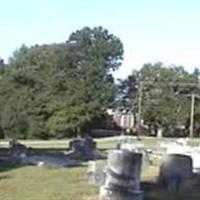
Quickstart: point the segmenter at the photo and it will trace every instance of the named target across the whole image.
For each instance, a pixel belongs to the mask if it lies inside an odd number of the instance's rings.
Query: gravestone
[[[143,193],[140,189],[140,178],[141,170],[142,158],[142,154],[140,153],[136,153],[129,150],[121,149],[123,150],[115,150],[109,153],[108,157],[108,161],[106,173],[106,180],[104,186],[101,187],[100,192],[100,199],[102,200],[106,199],[107,200],[142,200],[143,198]]]
[[[193,172],[196,173],[200,174],[200,150],[198,149],[195,150],[195,149],[188,155],[190,155],[193,161]]]
[[[96,143],[91,137],[87,137],[83,139],[78,139],[70,141],[69,146],[69,150],[74,153],[77,153],[80,157],[80,158],[88,160],[91,159],[95,159],[97,155],[96,144]]]
[[[95,178],[94,174],[96,173],[96,163],[93,161],[89,161],[88,163],[87,176],[88,174],[89,183],[91,184],[95,184]]]
[[[163,137],[163,129],[161,128],[159,128],[157,134],[157,138],[160,139]]]
[[[88,167],[87,172],[88,180],[89,184],[91,184],[99,186],[103,185],[105,182],[105,171],[104,167],[105,165],[105,161],[99,160],[97,161],[89,161],[88,163]]]
[[[192,171],[193,169],[193,165],[191,157],[189,156],[178,154],[170,154],[166,156],[165,157],[162,162],[160,168],[160,170],[158,182],[159,186],[170,191],[176,192],[179,191],[181,185],[184,180],[191,177],[193,173]]]
[[[141,153],[142,155],[142,169],[145,169],[149,164],[150,166],[151,161],[150,158],[149,153],[145,148],[143,144],[137,143],[123,143],[123,145],[122,143],[118,149],[123,149],[131,151],[137,153]]]
[[[13,140],[9,142],[9,153],[8,151],[10,161],[15,164],[16,163],[23,163],[23,160],[26,159],[28,150],[26,146],[20,143],[16,140]]]

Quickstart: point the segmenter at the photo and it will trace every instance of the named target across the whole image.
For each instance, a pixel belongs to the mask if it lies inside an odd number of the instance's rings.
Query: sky
[[[122,65],[116,73],[114,74],[116,78],[125,78],[134,70],[141,68],[144,63],[151,62],[162,62],[167,65],[174,64],[183,66],[190,72],[196,67],[200,67],[200,0],[69,0],[0,0],[1,5],[0,18],[0,57],[6,60],[11,56],[13,52],[23,44],[29,46],[37,44],[44,44],[57,43],[66,41],[71,33],[86,26],[93,27],[98,26],[102,26],[110,32],[120,38],[124,46],[124,60]]]

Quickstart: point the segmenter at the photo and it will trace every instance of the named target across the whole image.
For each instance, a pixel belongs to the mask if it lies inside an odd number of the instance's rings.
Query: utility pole
[[[191,98],[191,106],[190,121],[190,125],[189,134],[190,138],[193,138],[193,133],[194,119],[194,109],[195,99],[195,95],[196,94],[192,93]]]
[[[143,92],[143,88],[144,84],[148,84],[146,83],[141,81],[139,82],[138,95],[138,111],[136,119],[136,130],[138,130],[141,124],[141,112],[142,104]],[[194,137],[194,115],[195,99],[198,98],[200,99],[200,96],[196,94],[192,93],[191,95],[186,95],[191,97],[191,101],[190,116],[190,122],[189,133],[189,137]],[[170,84],[161,83],[160,86],[164,86],[167,85],[172,86],[176,85],[187,86],[195,86],[199,88],[200,88],[200,84],[198,85],[195,83],[168,83]]]
[[[139,86],[139,90],[138,103],[138,109],[137,124],[137,128],[139,128],[141,124],[141,112],[142,104],[143,90],[143,82],[140,82]]]

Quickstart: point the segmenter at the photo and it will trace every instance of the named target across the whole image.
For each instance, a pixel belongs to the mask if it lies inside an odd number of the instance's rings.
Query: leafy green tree
[[[68,93],[67,98],[64,103],[58,105],[62,107],[49,119],[49,128],[54,132],[60,132],[63,128],[81,134],[81,131],[86,129],[92,120],[100,116],[105,112],[107,108],[111,106],[115,98],[115,89],[114,80],[111,74],[112,71],[117,69],[121,63],[123,52],[123,48],[122,44],[118,38],[108,33],[109,32],[101,27],[91,29],[87,27],[79,31],[72,33],[67,42],[67,51],[62,54],[64,60],[61,64],[64,73],[67,77],[68,87]],[[69,67],[65,67],[66,63]]]
[[[34,138],[42,138],[72,136],[79,134],[83,135],[90,125],[93,120],[103,116],[107,108],[113,105],[116,93],[116,89],[111,72],[119,67],[121,63],[123,54],[123,47],[121,42],[116,36],[109,34],[107,30],[101,27],[91,28],[86,27],[71,34],[69,38],[65,43],[46,45],[36,45],[29,48],[24,45],[14,53],[13,57],[11,57],[4,76],[0,83],[0,91],[3,95],[0,99],[0,105],[2,108],[0,112],[2,127],[7,137]]]
[[[132,104],[130,104],[129,109],[135,105],[134,113],[138,113],[138,96],[142,94],[141,113],[144,123],[156,130],[160,128],[182,125],[187,126],[188,124],[188,120],[190,116],[191,94],[194,93],[198,94],[200,92],[199,90],[197,72],[191,74],[185,71],[183,67],[179,66],[169,66],[165,67],[162,63],[158,63],[154,64],[149,63],[144,65],[138,72],[134,72],[131,80],[130,76],[125,82],[128,82],[126,91],[130,91],[126,93],[126,97]]]

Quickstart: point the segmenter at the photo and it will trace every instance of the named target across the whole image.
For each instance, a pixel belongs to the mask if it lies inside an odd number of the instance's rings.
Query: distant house
[[[131,112],[121,111],[123,112],[117,111],[113,111],[109,109],[110,110],[107,110],[108,115],[112,116],[113,120],[116,124],[118,126],[122,128],[123,129],[127,129],[132,130],[135,126],[135,120],[134,116]]]
[[[107,114],[110,116],[108,122],[109,125],[106,127],[95,129],[91,129],[90,131],[90,135],[94,137],[104,137],[121,135],[122,134],[122,130],[126,130],[127,132],[134,129],[135,123],[135,119],[132,113],[123,111],[124,112],[116,111],[111,110],[113,109],[108,109],[110,110],[107,110]]]

